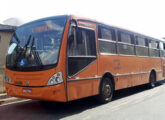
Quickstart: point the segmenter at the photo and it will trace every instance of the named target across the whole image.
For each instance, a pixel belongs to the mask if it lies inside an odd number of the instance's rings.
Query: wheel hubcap
[[[110,84],[106,83],[106,85],[104,87],[103,91],[105,96],[108,97],[111,95],[111,89]]]

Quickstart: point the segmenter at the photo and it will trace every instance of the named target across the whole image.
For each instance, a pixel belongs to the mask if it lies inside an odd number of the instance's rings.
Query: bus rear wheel
[[[150,88],[154,88],[155,86],[156,81],[156,77],[154,73],[152,72],[151,72],[149,80],[149,86]]]
[[[98,101],[103,104],[110,102],[112,100],[113,92],[114,91],[112,81],[107,77],[105,78],[103,78],[103,79],[100,86],[100,94],[98,96]]]

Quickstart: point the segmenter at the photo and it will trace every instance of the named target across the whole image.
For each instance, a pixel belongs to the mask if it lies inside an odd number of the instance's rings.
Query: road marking
[[[19,99],[16,97],[12,97],[8,98],[0,99],[0,101],[4,101],[5,103],[5,101],[14,100]]]
[[[24,100],[12,102],[0,105],[0,107],[3,106],[9,105],[12,104],[24,102],[29,101],[31,100],[29,99],[25,100]]]

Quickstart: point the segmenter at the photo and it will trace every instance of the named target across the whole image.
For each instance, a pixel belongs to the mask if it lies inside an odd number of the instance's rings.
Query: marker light
[[[63,82],[62,73],[63,72],[59,72],[55,74],[49,79],[49,80],[47,84],[49,87],[49,85],[53,85],[58,84]]]
[[[5,82],[10,83],[8,84],[12,84],[10,77],[6,74],[5,75]]]

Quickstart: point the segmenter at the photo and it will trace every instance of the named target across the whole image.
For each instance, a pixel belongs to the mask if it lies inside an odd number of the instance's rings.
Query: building
[[[0,93],[5,91],[4,84],[4,74],[5,60],[8,47],[10,39],[11,39],[12,35],[16,28],[15,26],[4,25],[0,24]]]

